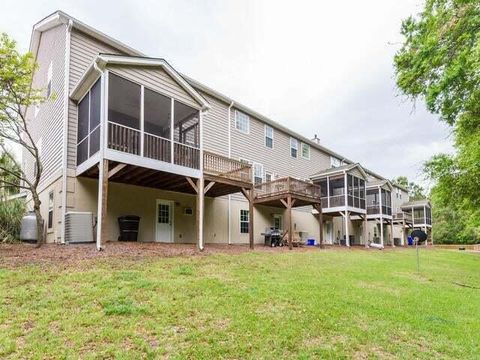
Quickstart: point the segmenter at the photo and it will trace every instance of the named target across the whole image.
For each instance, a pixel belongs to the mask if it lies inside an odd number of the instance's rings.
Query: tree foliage
[[[398,86],[402,92],[414,101],[420,100],[425,102],[428,109],[452,127],[456,151],[456,155],[438,154],[425,164],[425,173],[434,183],[431,194],[433,205],[433,215],[437,240],[471,242],[478,241],[480,225],[478,219],[480,203],[480,2],[476,0],[426,0],[424,9],[418,16],[410,17],[403,21],[401,31],[405,42],[394,58]]]
[[[0,39],[0,151],[5,160],[0,163],[0,187],[7,189],[17,187],[30,192],[37,220],[38,236],[38,245],[43,242],[43,220],[40,213],[40,201],[37,190],[42,174],[42,168],[39,150],[32,134],[26,117],[26,113],[29,107],[36,105],[43,101],[40,90],[32,88],[32,79],[37,67],[31,53],[22,54],[17,51],[15,41],[9,38],[6,34],[1,34]],[[27,174],[24,169],[20,166],[12,149],[8,146],[8,142],[19,145],[33,160],[34,169],[33,174]]]

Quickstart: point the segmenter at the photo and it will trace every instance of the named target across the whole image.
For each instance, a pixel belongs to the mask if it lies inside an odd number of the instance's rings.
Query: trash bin
[[[118,239],[120,241],[137,241],[140,218],[139,216],[131,215],[123,216],[118,218],[118,220],[120,231],[120,235]]]
[[[413,238],[410,236],[408,236],[408,244],[409,246],[413,246],[414,242],[413,243]]]

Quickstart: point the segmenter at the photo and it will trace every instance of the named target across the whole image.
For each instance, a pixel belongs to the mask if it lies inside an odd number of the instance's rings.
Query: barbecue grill
[[[266,229],[264,233],[261,234],[264,235],[265,239],[265,246],[275,247],[278,246],[283,246],[282,237],[282,232],[278,229],[274,227],[269,227],[271,228]]]

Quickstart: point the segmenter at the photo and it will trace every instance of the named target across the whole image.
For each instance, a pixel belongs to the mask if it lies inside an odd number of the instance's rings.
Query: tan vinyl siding
[[[33,78],[32,85],[34,88],[43,89],[43,96],[46,96],[49,66],[52,64],[52,85],[50,98],[40,105],[38,113],[35,118],[35,107],[29,108],[27,115],[30,131],[36,144],[41,138],[41,160],[43,167],[42,179],[40,184],[41,188],[47,181],[51,181],[56,172],[62,167],[63,144],[63,131],[64,93],[65,52],[66,44],[66,26],[60,25],[41,34],[36,62],[38,63],[38,68]],[[29,178],[33,178],[33,158],[30,154],[23,150],[23,165]]]
[[[207,112],[203,118],[203,132],[204,136],[203,141],[203,145],[205,150],[217,153],[228,157],[228,107],[229,105],[222,102],[213,97],[201,92],[201,95],[209,102],[211,109]]]
[[[117,74],[128,79],[129,79],[150,89],[172,98],[192,107],[199,109],[200,107],[198,103],[169,75],[161,68],[146,68],[134,66],[124,66],[112,65],[107,68]]]
[[[71,91],[78,82],[85,71],[99,53],[122,54],[121,52],[108,45],[101,42],[85,34],[74,29],[72,29],[71,38],[69,84],[69,91]],[[69,116],[68,139],[68,167],[74,169],[76,165],[77,123],[77,110],[76,105],[73,101],[69,101]]]
[[[250,130],[249,134],[242,133],[235,128],[235,109],[232,109],[230,125],[231,127],[231,138],[232,148],[231,153],[233,158],[243,158],[255,162],[263,164],[265,171],[272,172],[280,177],[285,176],[290,176],[303,179],[307,179],[311,175],[319,171],[330,167],[330,156],[322,152],[315,148],[310,147],[310,159],[301,158],[301,142],[298,138],[298,158],[291,157],[290,150],[290,135],[274,128],[274,139],[273,150],[265,146],[265,130],[263,122],[250,116]]]

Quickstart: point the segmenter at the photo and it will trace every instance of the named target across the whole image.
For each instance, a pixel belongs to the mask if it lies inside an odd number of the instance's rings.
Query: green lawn
[[[58,264],[0,270],[0,358],[202,358],[256,359],[267,358],[476,358],[480,358],[480,258],[477,254],[440,250],[421,250],[421,274],[416,273],[415,251],[411,250],[385,251],[336,251],[282,252],[278,253],[254,252],[237,255],[216,255],[138,260],[105,259],[96,261],[86,261],[69,268]],[[457,282],[471,287],[458,286]]]

